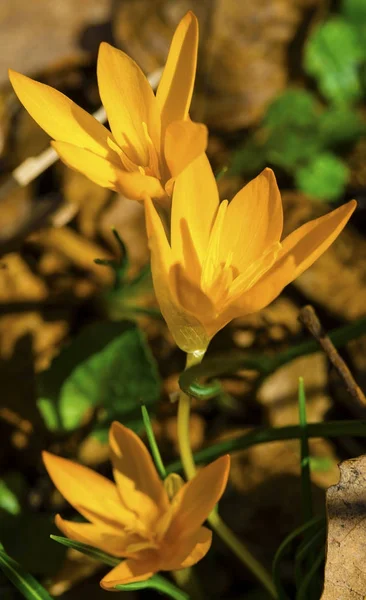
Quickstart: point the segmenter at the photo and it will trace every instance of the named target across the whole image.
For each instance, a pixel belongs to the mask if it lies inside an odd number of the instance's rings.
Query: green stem
[[[273,598],[277,598],[276,591],[270,575],[266,570],[252,555],[243,543],[224,522],[215,509],[208,517],[208,521],[213,529],[238,558],[253,574],[258,579]],[[196,473],[196,469],[190,442],[190,397],[182,391],[180,394],[178,410],[178,436],[180,455],[184,471],[188,479],[192,479]],[[187,354],[187,368],[200,362],[203,357],[203,352],[199,355]]]
[[[260,427],[236,438],[217,443],[194,454],[193,457],[195,464],[206,464],[226,454],[247,449],[255,445],[283,440],[299,439],[301,436],[301,427],[298,425],[291,426],[267,428]],[[366,421],[362,420],[356,420],[354,421],[334,421],[318,423],[309,423],[307,426],[307,434],[308,438],[332,438],[345,436],[366,437]],[[167,473],[183,471],[183,460],[169,464],[166,469]]]

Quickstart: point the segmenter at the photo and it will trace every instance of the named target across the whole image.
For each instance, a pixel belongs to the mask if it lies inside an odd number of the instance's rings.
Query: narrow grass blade
[[[23,569],[18,563],[9,556],[4,550],[0,549],[0,567],[4,573],[13,584],[27,600],[52,600],[52,598],[42,585],[31,575],[25,571]]]
[[[161,456],[155,437],[152,427],[151,422],[148,411],[144,403],[141,407],[142,416],[150,448],[153,458],[155,465],[160,476],[164,480],[167,476],[167,475]]]
[[[282,584],[280,572],[280,565],[282,560],[289,550],[292,543],[298,536],[311,531],[324,521],[324,517],[315,517],[307,523],[299,527],[289,534],[281,544],[278,549],[275,555],[272,567],[272,574],[279,600],[291,600],[285,591]]]
[[[181,590],[176,586],[163,577],[159,575],[155,575],[149,579],[145,581],[123,585],[118,585],[113,589],[120,591],[127,591],[147,589],[153,589],[159,592],[164,594],[168,597],[174,600],[189,600],[189,596]]]
[[[78,551],[107,565],[114,567],[119,564],[121,560],[107,554],[100,550],[95,548],[92,546],[63,537],[62,536],[50,535],[51,539],[65,546],[73,549]]]
[[[300,436],[301,459],[301,478],[302,498],[304,521],[305,523],[311,520],[313,516],[311,483],[310,468],[310,458],[308,438],[307,428],[306,407],[306,399],[305,394],[304,381],[301,376],[299,379],[298,401],[299,407],[299,417],[301,437]]]

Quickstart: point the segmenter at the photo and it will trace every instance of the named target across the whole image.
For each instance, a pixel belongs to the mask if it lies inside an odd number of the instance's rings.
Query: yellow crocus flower
[[[354,200],[321,217],[304,224],[281,241],[283,222],[282,202],[274,174],[271,169],[265,169],[260,175],[239,191],[230,203],[226,200],[220,203],[216,182],[206,155],[203,154],[190,164],[176,179],[172,202],[170,243],[154,206],[148,197],[145,202],[154,286],[162,313],[178,346],[186,352],[204,351],[212,337],[232,319],[258,311],[274,300],[286,286],[310,266],[325,251],[341,232],[356,207]]]
[[[147,449],[135,432],[114,421],[110,430],[110,449],[115,483],[88,468],[46,452],[43,453],[44,463],[56,487],[65,498],[89,522],[83,523],[63,520],[60,515],[55,516],[57,527],[69,538],[93,546],[113,556],[124,559],[101,580],[101,587],[112,591],[115,586],[144,580],[161,570],[177,570],[193,565],[204,557],[211,546],[212,532],[202,525],[225,491],[230,465],[230,456],[223,456],[201,470],[192,480],[185,484],[171,497],[159,476]]]
[[[97,68],[98,84],[101,98],[108,117],[111,131],[57,90],[9,69],[9,77],[17,96],[33,118],[54,140],[52,144],[62,160],[70,167],[82,173],[101,186],[121,192],[131,199],[141,200],[146,194],[153,198],[162,199],[170,195],[175,177],[192,160],[205,150],[207,143],[207,128],[202,124],[192,123],[188,114],[192,96],[196,69],[198,40],[198,22],[191,10],[181,20],[174,34],[166,64],[155,96],[144,74],[135,62],[123,52],[106,43],[100,45]]]

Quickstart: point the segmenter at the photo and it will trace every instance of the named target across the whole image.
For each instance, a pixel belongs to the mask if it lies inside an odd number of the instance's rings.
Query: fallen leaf
[[[366,568],[365,563],[366,527],[366,454],[355,459],[345,461],[340,464],[340,479],[338,483],[327,490],[327,498],[328,532],[324,590],[321,600],[364,600],[366,592]]]

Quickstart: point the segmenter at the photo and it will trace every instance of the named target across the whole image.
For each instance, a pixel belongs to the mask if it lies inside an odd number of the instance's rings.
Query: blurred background
[[[243,2],[224,0],[0,0],[0,278],[0,539],[9,553],[65,600],[87,597],[98,599],[107,594],[98,588],[100,565],[49,540],[53,513],[66,507],[54,490],[40,463],[41,448],[73,457],[106,473],[108,451],[103,434],[109,424],[104,412],[128,424],[131,417],[84,399],[63,405],[61,434],[54,425],[48,403],[39,403],[41,382],[63,346],[101,320],[137,322],[143,330],[162,394],[153,394],[156,434],[168,461],[177,458],[175,406],[168,402],[184,362],[158,314],[150,281],[144,219],[141,205],[99,187],[57,161],[25,187],[17,186],[11,173],[27,158],[36,156],[48,147],[49,139],[19,104],[6,77],[8,67],[55,87],[92,113],[100,107],[95,68],[99,43],[104,40],[126,51],[148,75],[163,65],[175,27],[187,10],[194,10],[200,22],[199,62],[191,118],[207,123],[210,133],[208,154],[215,173],[225,170],[219,180],[221,198],[230,198],[265,166],[273,167],[283,196],[286,233],[354,197],[359,205],[347,229],[322,257],[263,312],[234,322],[214,339],[208,352],[238,349],[248,353],[278,353],[307,338],[297,318],[302,305],[312,303],[327,331],[365,316],[366,215],[366,4],[364,0],[260,0]],[[216,401],[194,403],[191,440],[194,448],[247,431],[250,426],[284,426],[298,422],[297,385],[300,374],[306,382],[309,421],[366,417],[365,412],[352,404],[342,383],[321,352],[290,362],[264,380],[249,370],[223,379],[224,392]],[[299,449],[297,440],[257,446],[234,456],[230,487],[223,502],[223,514],[260,560],[269,565],[279,544],[299,523]],[[252,579],[218,541],[212,554],[198,566],[210,598],[266,598]],[[366,452],[366,444],[358,439],[344,438],[338,443],[312,439],[314,503],[322,511],[325,489],[339,480],[337,461]],[[110,227],[116,227],[129,253],[123,289],[113,290],[113,270],[93,263],[95,258],[110,259],[120,252]],[[341,351],[360,385],[366,381],[366,340],[359,337]],[[0,599],[14,600],[20,597],[0,574]],[[141,594],[130,592],[126,598],[139,598]]]

